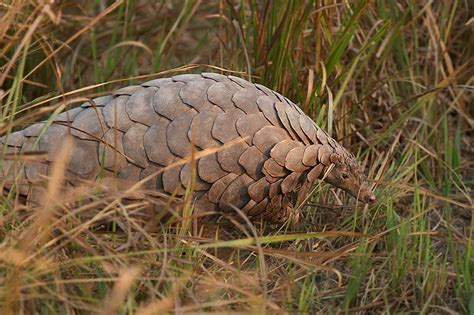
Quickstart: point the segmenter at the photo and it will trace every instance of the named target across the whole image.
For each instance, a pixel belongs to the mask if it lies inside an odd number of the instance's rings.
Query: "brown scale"
[[[223,143],[225,143],[235,139],[239,137],[239,134],[236,128],[236,123],[239,118],[244,116],[245,114],[241,109],[234,108],[226,112],[218,115],[215,119],[211,132],[212,136]]]
[[[238,162],[245,170],[247,174],[255,180],[260,179],[263,175],[261,170],[264,163],[267,157],[255,146],[251,146],[244,151],[239,158]]]
[[[234,212],[234,207],[241,209],[250,201],[250,197],[248,193],[248,186],[254,182],[252,178],[246,174],[242,174],[237,177],[227,186],[225,190],[222,194],[219,200],[219,207],[222,211],[229,212]]]
[[[179,92],[184,85],[184,83],[167,82],[167,85],[160,87],[154,95],[153,100],[153,105],[155,112],[164,117],[170,120],[174,120],[176,118],[189,110],[190,106],[186,105],[178,95]]]
[[[191,123],[190,128],[188,132],[188,139],[196,146],[202,149],[205,149],[219,146],[220,142],[212,136],[212,128],[215,120],[219,113],[213,112],[205,111],[197,114],[193,119]]]
[[[185,187],[182,184],[180,176],[181,170],[183,166],[182,164],[177,164],[167,168],[163,173],[162,179],[165,192],[170,194],[183,195],[185,191]],[[174,162],[179,162],[178,157]]]
[[[145,125],[149,126],[153,125],[155,121],[160,117],[154,110],[152,101],[154,96],[158,89],[153,87],[150,87],[134,94],[130,96],[125,105],[125,110],[131,120]]]
[[[167,139],[166,135],[166,131],[170,121],[163,117],[161,117],[149,128],[148,128],[144,135],[144,145],[145,151],[147,155],[148,160],[154,162],[163,166],[168,166],[174,160],[175,156],[170,150]]]
[[[257,100],[257,104],[260,110],[264,115],[267,119],[269,121],[275,126],[278,127],[283,127],[283,125],[278,117],[278,114],[275,105],[275,100],[268,96],[260,96]]]
[[[171,121],[167,128],[166,133],[167,140],[168,146],[171,152],[177,156],[184,158],[190,156],[191,152],[191,142],[189,139],[188,134],[193,119],[198,113],[195,109],[190,109]]]
[[[243,172],[243,168],[238,162],[238,160],[245,151],[249,146],[241,137],[239,141],[232,145],[219,150],[217,153],[218,161],[223,169],[229,173],[240,174]]]
[[[223,111],[227,112],[235,109],[232,99],[233,95],[241,88],[234,83],[230,81],[228,82],[222,82],[216,83],[210,86],[207,91],[207,96],[209,101],[214,104],[220,107]]]
[[[149,128],[146,126],[138,123],[134,123],[126,132],[123,137],[123,147],[124,153],[128,160],[134,164],[143,168],[146,168],[148,165],[148,161],[145,150],[144,145],[144,136],[146,132]]]
[[[221,178],[214,183],[209,190],[209,200],[214,203],[218,203],[221,197],[225,190],[225,189],[239,176],[233,173],[229,173],[229,174]]]
[[[253,201],[260,202],[269,194],[269,190],[270,186],[266,178],[262,178],[250,185],[249,184],[248,192]]]
[[[127,160],[125,156],[123,144],[124,133],[118,130],[110,129],[105,133],[104,137],[99,145],[99,160],[105,169],[118,172],[127,164]]]
[[[182,185],[186,188],[192,184],[194,188],[195,191],[208,191],[210,187],[210,184],[204,181],[198,176],[196,168],[196,165],[190,162],[187,162],[182,168],[180,174],[180,180]],[[195,169],[196,175],[193,181],[192,180],[192,174],[193,166]]]
[[[97,140],[102,138],[104,134],[107,129],[104,118],[102,112],[102,108],[98,107],[89,107],[77,115],[71,125],[72,127],[71,134],[79,138],[87,140]]]
[[[296,147],[290,150],[287,155],[285,161],[285,168],[293,172],[302,172],[308,169],[309,167],[304,164],[303,163],[303,158],[306,147],[300,146],[301,147]]]
[[[162,181],[162,177],[163,167],[159,165],[155,165],[151,161],[147,168],[143,169],[140,173],[139,178],[141,180],[143,180],[151,176],[150,180],[145,180],[144,187],[148,189],[153,189],[157,187],[158,186],[162,189],[163,189]],[[159,181],[160,183],[161,184],[157,185],[157,181],[156,177],[159,177]],[[153,177],[155,177],[155,180],[153,180]]]
[[[244,115],[237,119],[236,124],[236,128],[241,137],[245,139],[248,144],[252,144],[253,138],[257,131],[261,130],[263,127],[271,125],[268,121],[260,111],[259,113],[255,114]]]
[[[205,156],[198,160],[198,167],[197,165],[198,172],[198,176],[203,180],[209,183],[214,183],[221,178],[229,174],[222,168],[217,159],[217,153],[213,153]],[[213,170],[213,172],[208,172],[209,168]]]
[[[264,154],[269,155],[272,148],[278,143],[285,140],[289,140],[289,136],[287,132],[280,128],[273,126],[266,126],[256,132],[253,138],[253,144]]]
[[[254,89],[245,88],[237,91],[233,94],[232,99],[232,100],[236,107],[237,107],[244,111],[247,115],[254,114],[258,114],[260,113],[260,109],[258,107],[257,103],[253,100],[254,94]]]
[[[103,109],[103,113],[105,122],[109,128],[114,128],[119,130],[125,133],[133,123],[129,116],[126,112],[126,108],[125,105],[129,98],[129,96],[118,96],[111,100]]]
[[[179,96],[184,103],[192,107],[199,112],[204,111],[210,103],[207,97],[207,90],[213,82],[210,80],[201,79],[201,80],[186,81],[183,87],[179,90]]]
[[[293,149],[297,147],[303,147],[303,146],[300,142],[293,140],[283,140],[279,142],[271,149],[270,155],[275,161],[277,163],[283,167],[284,167],[286,162],[286,158],[289,152]]]

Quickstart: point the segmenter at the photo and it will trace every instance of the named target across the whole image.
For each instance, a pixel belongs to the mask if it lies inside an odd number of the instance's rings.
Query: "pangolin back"
[[[0,139],[7,153],[40,151],[47,153],[43,161],[28,161],[20,167],[14,160],[3,160],[3,177],[8,189],[14,175],[25,183],[30,184],[47,175],[65,137],[72,134],[73,148],[68,165],[68,182],[73,185],[82,180],[94,180],[100,175],[116,177],[130,183],[135,183],[151,174],[159,174],[146,187],[169,194],[183,195],[190,182],[194,162],[178,163],[190,156],[194,146],[196,152],[194,190],[196,211],[217,211],[232,212],[237,207],[249,217],[279,222],[287,220],[293,210],[304,200],[315,181],[320,178],[330,164],[352,158],[349,153],[309,118],[298,106],[279,94],[259,84],[254,84],[240,78],[211,73],[177,75],[171,78],[158,79],[120,89],[108,96],[99,97],[57,116],[51,124],[39,123]],[[29,195],[28,185],[21,185],[17,189],[21,194]],[[198,156],[201,151],[211,153]]]

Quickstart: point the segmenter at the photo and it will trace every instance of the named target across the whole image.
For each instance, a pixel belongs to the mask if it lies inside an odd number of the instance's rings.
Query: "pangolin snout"
[[[376,199],[376,198],[373,192],[370,193],[370,194],[366,196],[366,198],[365,202],[371,204],[375,203]]]
[[[366,184],[361,187],[361,188],[358,195],[358,199],[362,202],[370,204],[372,204],[376,202],[376,198],[374,193]]]
[[[365,203],[372,204],[376,202],[376,198],[374,194],[371,190],[366,190],[368,191],[361,191],[360,195],[359,196],[359,200]]]

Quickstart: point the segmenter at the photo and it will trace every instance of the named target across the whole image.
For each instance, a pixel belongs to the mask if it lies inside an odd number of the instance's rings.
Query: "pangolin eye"
[[[342,175],[342,179],[346,180],[347,179],[349,178],[349,174],[345,173],[342,173],[341,177]]]

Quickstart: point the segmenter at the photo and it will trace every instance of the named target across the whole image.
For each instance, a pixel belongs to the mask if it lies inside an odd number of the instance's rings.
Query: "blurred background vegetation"
[[[105,231],[94,226],[93,221],[70,220],[80,208],[58,207],[50,233],[25,247],[25,235],[39,229],[29,217],[36,209],[23,209],[4,196],[0,212],[0,313],[70,314],[96,312],[153,314],[166,311],[186,312],[355,313],[474,313],[473,183],[474,179],[474,61],[474,6],[467,0],[422,1],[256,0],[162,1],[4,1],[0,2],[0,135],[47,117],[59,102],[74,107],[80,97],[95,97],[127,84],[183,72],[214,71],[233,74],[266,85],[298,103],[308,115],[360,158],[376,190],[378,204],[369,207],[357,204],[345,194],[320,185],[305,208],[303,220],[296,228],[260,228],[252,231],[264,237],[259,240],[245,233],[228,241],[201,242],[170,226],[149,235],[153,238],[125,251],[114,250],[128,237],[121,230]],[[92,205],[97,209],[107,209],[107,198]],[[231,250],[223,254],[221,246]],[[68,214],[68,220],[58,219]]]

